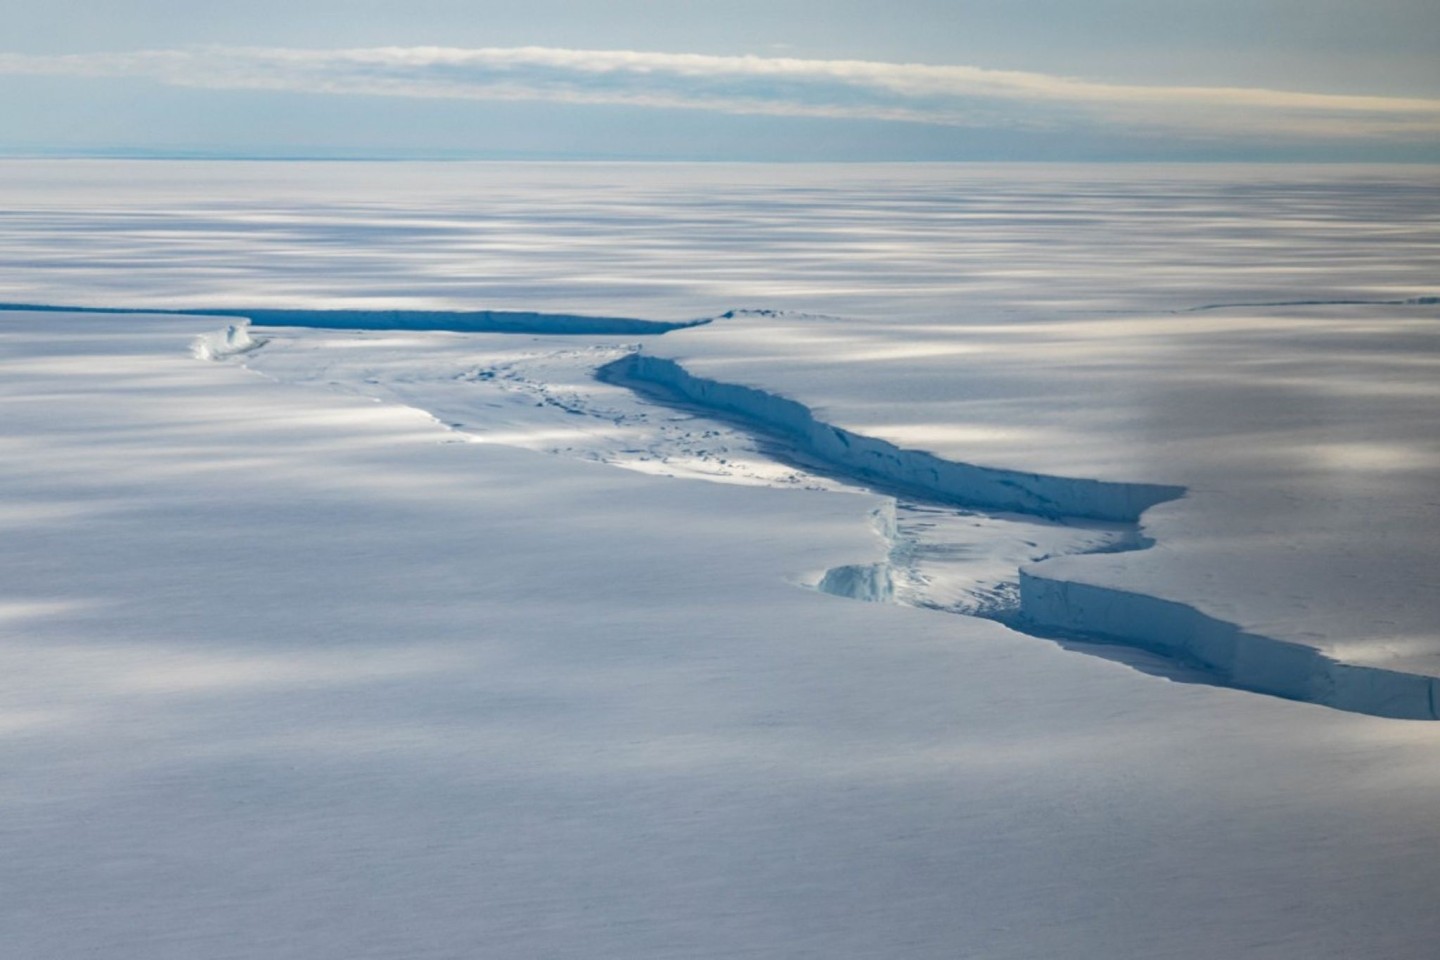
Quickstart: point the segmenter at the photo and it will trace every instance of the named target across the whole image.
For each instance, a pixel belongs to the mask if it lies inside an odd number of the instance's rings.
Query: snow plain
[[[0,187],[4,299],[97,306],[515,310],[685,320],[756,308],[658,338],[256,329],[197,358],[191,341],[226,327],[216,318],[0,312],[4,595],[5,937],[25,957],[678,957],[1430,957],[1440,928],[1437,728],[1158,676],[968,616],[837,599],[810,588],[830,569],[886,563],[886,497],[855,492],[729,423],[644,402],[586,373],[635,350],[719,381],[799,400],[823,422],[958,461],[1080,480],[1185,486],[1187,493],[1144,514],[1150,550],[1043,560],[1036,574],[1170,600],[1355,663],[1434,672],[1436,306],[1427,302],[1440,248],[1431,169],[574,167],[7,163]],[[998,517],[975,546],[981,568],[1034,558],[996,544]],[[1300,300],[1361,303],[1189,311],[1188,307]]]

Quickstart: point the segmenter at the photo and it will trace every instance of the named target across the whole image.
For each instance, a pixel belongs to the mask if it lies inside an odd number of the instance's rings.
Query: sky
[[[1440,5],[1431,0],[909,0],[538,1],[358,0],[0,0],[0,155],[435,157],[678,160],[1440,160]]]

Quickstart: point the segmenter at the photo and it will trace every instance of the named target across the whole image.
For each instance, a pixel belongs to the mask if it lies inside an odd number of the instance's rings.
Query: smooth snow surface
[[[865,319],[896,334],[882,345],[835,330],[826,353],[837,364],[908,355],[932,364],[963,359],[957,345],[908,326],[920,320],[967,326],[1052,319],[1072,313],[1183,309],[1225,303],[1395,300],[1436,294],[1437,168],[1420,166],[887,165],[119,162],[2,161],[0,173],[0,301],[105,307],[509,311],[686,321],[738,308],[777,309]]]
[[[0,311],[0,805],[0,923],[7,951],[26,958],[889,957],[1430,958],[1440,937],[1439,724],[1400,721],[1192,682],[1142,651],[1114,653],[1139,670],[958,612],[1021,611],[1045,629],[1099,633],[1194,660],[1254,688],[1371,713],[1433,717],[1437,614],[1440,196],[1429,168],[741,167],[24,163],[0,163],[0,301],[161,308],[487,313],[714,323],[686,329],[607,328],[548,335],[248,326],[231,317]],[[922,475],[854,470],[782,423],[756,433],[745,423],[792,410],[914,468],[933,458],[1013,482],[1027,516],[951,512],[916,498]],[[731,405],[697,393],[678,405],[593,376],[616,363],[722,385]],[[1115,519],[1144,511],[1138,535],[1108,521],[1057,523],[1056,495]]]
[[[197,362],[186,347],[215,320],[10,314],[3,318],[3,617],[6,947],[25,958],[701,956],[1427,957],[1440,930],[1433,904],[1440,840],[1433,812],[1440,730],[1200,685],[1172,684],[974,619],[834,599],[787,584],[792,575],[877,556],[866,516],[878,499],[650,477],[474,442],[405,407],[264,379],[231,362]]]

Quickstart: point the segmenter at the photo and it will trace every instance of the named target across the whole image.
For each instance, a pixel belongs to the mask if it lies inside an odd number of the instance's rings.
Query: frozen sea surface
[[[215,318],[1,313],[0,652],[9,681],[0,708],[6,941],[23,957],[854,956],[1431,957],[1435,938],[1437,728],[1141,673],[976,619],[801,590],[837,569],[894,566],[892,529],[940,522],[798,463],[728,418],[648,403],[588,371],[638,353],[759,396],[798,401],[817,421],[903,449],[1028,476],[1185,489],[1142,515],[1150,550],[1048,559],[1025,568],[1041,613],[1114,632],[1148,622],[1220,644],[1191,614],[1267,639],[1368,667],[1434,674],[1437,482],[1435,292],[1440,204],[1429,168],[837,168],[436,165],[109,164],[0,164],[0,283],[9,302],[153,307],[502,310],[715,323],[662,336],[546,337],[253,328],[258,350]],[[1031,560],[994,526],[964,562],[998,568]],[[954,557],[911,558],[937,592]],[[980,602],[970,577],[952,607]],[[221,363],[195,358],[200,333]]]

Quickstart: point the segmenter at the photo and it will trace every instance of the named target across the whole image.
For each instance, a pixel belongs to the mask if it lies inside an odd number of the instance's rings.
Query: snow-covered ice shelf
[[[1379,716],[1412,719],[1440,719],[1440,677],[1343,662],[1303,643],[1281,641],[1205,614],[1188,604],[1047,575],[1042,564],[1020,571],[1017,605],[978,611],[1000,616],[1019,628],[1075,639],[1126,644],[1202,667],[1218,681],[1241,688]],[[1151,505],[1181,497],[1184,488],[1145,484],[1106,483],[976,467],[909,450],[817,421],[802,404],[758,389],[696,378],[677,363],[635,352],[601,369],[603,379],[655,384],[693,403],[738,416],[788,437],[803,454],[860,479],[919,494],[937,503],[951,502],[1049,518],[1085,518],[1135,523]],[[894,593],[888,566],[848,566],[829,573],[821,588],[866,599],[893,599]],[[1085,548],[1056,552],[1087,553],[1149,547],[1150,543],[1137,536],[1098,537]],[[926,598],[921,605],[939,606]]]
[[[729,411],[690,403],[674,393],[622,376],[641,345],[634,343],[593,343],[582,337],[416,337],[400,333],[327,334],[309,330],[269,328],[265,353],[246,356],[248,367],[285,382],[317,384],[359,395],[401,402],[426,412],[464,436],[656,474],[815,491],[879,492],[891,498],[874,522],[889,546],[885,562],[829,571],[821,579],[822,588],[853,596],[857,592],[950,612],[1010,617],[1018,611],[1020,565],[1046,556],[1139,546],[1134,524],[986,511],[970,500],[887,479],[881,471],[862,473],[808,452],[788,433]],[[857,587],[864,576],[871,576],[870,588]]]
[[[654,478],[478,442],[407,406],[248,375],[241,363],[317,360],[277,327],[264,347],[227,362],[197,362],[186,348],[214,319],[9,314],[0,318],[0,565],[0,743],[7,945],[20,956],[53,960],[94,953],[130,960],[299,953],[321,960],[435,955],[665,957],[785,956],[951,958],[958,944],[1011,960],[1050,956],[1426,958],[1435,938],[1437,730],[1194,684],[1166,684],[977,619],[835,600],[785,583],[793,571],[831,569],[877,549],[864,519],[883,499]],[[457,353],[459,334],[360,334],[394,348]]]
[[[1431,168],[756,166],[54,163],[0,162],[0,301],[112,307],[529,314],[720,321],[702,327],[575,336],[265,327],[213,336],[198,363],[189,344],[227,325],[215,317],[0,312],[0,805],[0,918],[8,951],[29,960],[251,958],[822,956],[829,958],[1090,957],[1427,960],[1435,954],[1440,728],[1145,675],[987,621],[794,589],[839,569],[912,563],[939,607],[1014,603],[1019,589],[984,571],[1024,564],[1029,604],[1102,631],[1144,619],[1224,653],[1227,628],[1343,664],[1425,678],[1440,674],[1437,604],[1440,200]],[[816,422],[914,453],[1009,473],[1186,490],[1143,511],[1148,550],[1073,555],[1088,533],[998,536],[1003,518],[981,518],[972,552],[964,519],[873,495],[820,496],[843,481],[724,419],[651,404],[588,373],[633,351],[703,379],[794,401]],[[873,526],[889,524],[936,547],[904,559]],[[1271,656],[1267,675],[1294,681],[1308,668]],[[967,554],[968,584],[935,575]]]
[[[1004,470],[939,458],[924,451],[909,450],[817,420],[803,404],[763,390],[693,376],[676,362],[635,352],[600,370],[601,376],[662,386],[687,400],[717,411],[736,414],[787,436],[805,454],[860,478],[880,481],[896,489],[917,491],[929,498],[992,509],[1053,518],[1072,517],[1135,523],[1150,506],[1183,495],[1181,487],[1141,483],[1121,483]]]
[[[865,322],[808,316],[738,314],[702,337],[686,332],[647,346],[655,371],[682,369],[691,380],[727,382],[730,401],[783,394],[793,406],[824,410],[824,424],[950,460],[977,461],[1022,477],[1041,469],[1122,484],[1137,477],[1185,487],[1186,496],[1149,506],[1143,521],[1152,550],[1050,559],[1027,567],[1021,582],[1021,611],[1037,628],[1100,635],[1191,658],[1239,686],[1387,716],[1431,719],[1436,716],[1435,678],[1440,675],[1440,609],[1433,588],[1440,520],[1432,495],[1440,486],[1440,452],[1432,413],[1440,380],[1440,326],[1432,303],[1408,303],[1222,310],[1186,315],[1081,316],[1017,325],[914,324],[899,351],[893,331],[871,335]],[[836,353],[862,358],[837,375]]]
[[[1144,668],[1363,713],[1409,719],[1437,719],[1437,677],[1345,662],[1308,645],[1280,640],[1201,612],[1195,606],[1142,593],[1049,576],[1040,561],[1062,555],[1139,549],[1151,546],[1136,525],[1147,508],[1183,495],[1183,487],[1068,478],[974,466],[911,450],[818,421],[802,404],[761,390],[696,378],[674,361],[653,358],[633,345],[501,349],[482,363],[460,362],[459,350],[475,351],[479,345],[462,340],[430,348],[428,366],[411,343],[382,336],[368,340],[301,340],[302,364],[265,358],[254,365],[288,380],[322,381],[360,393],[402,400],[456,427],[520,445],[654,472],[825,489],[829,476],[901,497],[879,525],[891,547],[884,562],[835,566],[818,581],[824,591],[867,600],[894,600],[953,612],[994,617],[1022,630],[1069,641],[1073,648],[1116,656],[1114,649],[1092,644],[1124,644],[1169,659],[1169,664],[1146,661]],[[684,427],[656,425],[656,417],[603,385],[618,384],[718,417],[734,417],[765,434],[760,438],[738,436],[719,422],[678,420]],[[510,415],[496,416],[498,405],[473,394],[486,383],[513,401]],[[763,317],[778,324],[785,318],[772,312]]]

